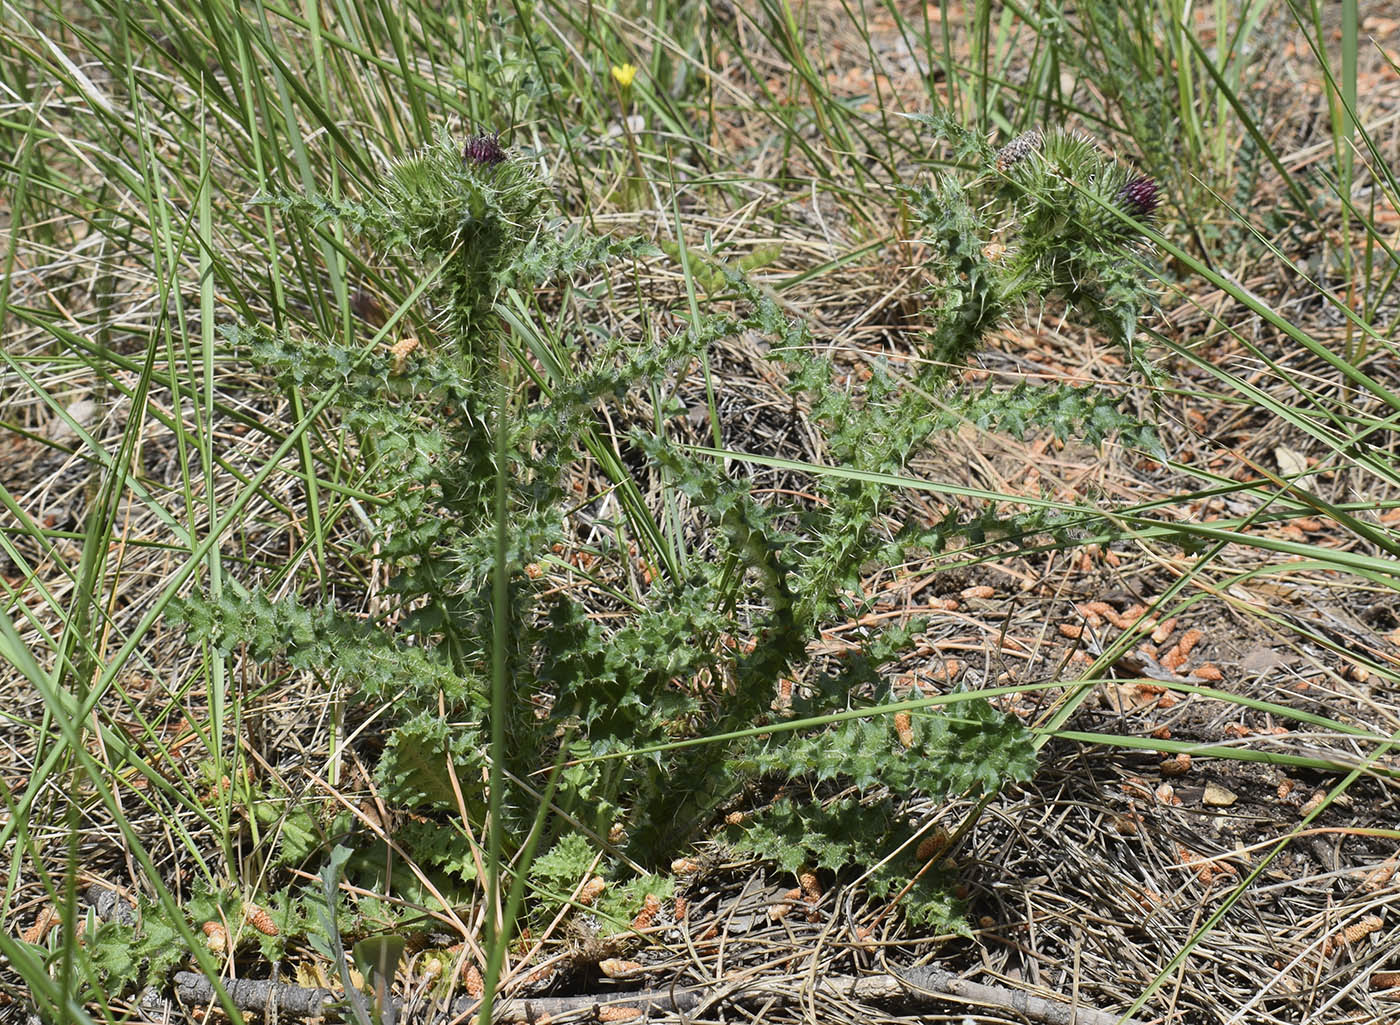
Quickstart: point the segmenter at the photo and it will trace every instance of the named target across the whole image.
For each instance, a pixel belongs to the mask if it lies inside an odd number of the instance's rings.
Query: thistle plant
[[[958,126],[929,118],[937,133],[954,140],[960,152],[984,169],[965,182],[948,173],[913,197],[932,233],[928,240],[933,254],[928,269],[936,302],[929,354],[950,369],[962,366],[987,331],[1032,303],[1058,298],[1121,346],[1129,360],[1148,379],[1156,376],[1136,343],[1136,326],[1142,311],[1153,304],[1155,272],[1136,223],[1150,217],[1159,202],[1157,184],[1107,155],[1088,136],[1060,128],[1027,131],[994,152]]]
[[[340,390],[339,417],[357,440],[367,484],[377,493],[367,543],[391,569],[389,621],[364,622],[335,609],[230,586],[217,604],[195,596],[171,610],[196,637],[263,662],[280,660],[350,689],[355,703],[390,710],[375,772],[379,796],[411,815],[397,839],[413,857],[470,888],[476,865],[449,822],[486,818],[482,780],[492,723],[504,723],[509,761],[499,826],[522,846],[540,805],[531,777],[559,762],[537,884],[547,893],[602,852],[605,874],[660,868],[748,795],[798,779],[816,783],[816,801],[746,808],[729,839],[786,863],[835,867],[878,860],[910,835],[903,800],[992,791],[1034,768],[1027,731],[974,694],[957,694],[946,710],[899,721],[879,711],[892,696],[886,674],[911,646],[918,622],[868,632],[846,660],[821,662],[807,648],[823,629],[869,612],[860,586],[864,574],[989,527],[986,522],[899,523],[880,474],[900,474],[930,436],[969,414],[1022,431],[1042,426],[1089,441],[1141,427],[1093,390],[1021,389],[997,396],[957,395],[948,375],[1021,305],[1057,294],[1110,323],[1123,345],[1148,291],[1144,276],[1119,273],[1128,228],[1107,218],[1080,191],[1140,218],[1151,211],[1153,187],[1064,132],[1021,138],[997,155],[964,133],[955,137],[980,163],[970,182],[949,174],[912,195],[928,234],[932,328],[924,344],[938,359],[909,383],[878,365],[861,395],[831,387],[836,368],[814,354],[810,333],[734,267],[711,268],[727,299],[657,343],[614,339],[600,345],[586,317],[557,340],[562,352],[528,390],[512,387],[499,301],[575,271],[650,251],[641,242],[591,238],[550,218],[544,184],[491,135],[476,133],[461,146],[446,137],[389,170],[375,199],[330,211],[379,245],[397,247],[433,279],[422,346],[413,352],[376,351],[363,358],[330,342],[292,339],[255,325],[234,333],[284,386]],[[755,494],[747,481],[678,443],[667,424],[683,410],[664,403],[651,427],[602,438],[598,411],[628,423],[634,396],[674,394],[680,376],[722,338],[763,335],[833,459],[867,477],[816,476],[815,499]],[[590,571],[599,586],[627,594],[625,614],[600,622],[577,592],[552,586],[540,567],[578,546],[570,473],[597,453],[663,474],[701,542],[682,555],[659,547],[637,553],[656,567],[645,589],[626,589],[629,553],[603,547]],[[493,501],[498,474],[506,478],[507,665],[515,685],[503,705],[488,698],[493,637],[490,580],[498,559]],[[905,903],[911,914],[949,926],[957,916],[936,875],[924,875]],[[881,893],[902,887],[918,867],[896,859],[870,884]],[[631,516],[651,516],[636,485],[619,468],[610,486],[634,495]],[[309,824],[281,856],[294,861],[314,851]],[[865,710],[866,718],[798,729],[814,717]],[[759,728],[767,735],[697,747],[696,740]],[[287,198],[284,210],[325,218],[325,207]],[[621,896],[667,885],[645,878]],[[663,537],[640,521],[632,536]]]

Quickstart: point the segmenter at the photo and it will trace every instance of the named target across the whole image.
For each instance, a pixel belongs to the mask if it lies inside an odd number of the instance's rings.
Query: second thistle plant
[[[1020,307],[1059,297],[1120,345],[1140,372],[1151,379],[1155,374],[1135,344],[1138,317],[1155,302],[1154,281],[1156,274],[1136,223],[1151,217],[1158,204],[1158,184],[1105,154],[1088,136],[1060,128],[1027,131],[994,152],[957,127],[933,119],[936,130],[953,137],[982,167],[968,182],[946,173],[930,187],[916,193],[916,202],[932,232],[927,239],[933,256],[927,268],[935,299],[931,354],[949,369],[960,367],[990,329]]]

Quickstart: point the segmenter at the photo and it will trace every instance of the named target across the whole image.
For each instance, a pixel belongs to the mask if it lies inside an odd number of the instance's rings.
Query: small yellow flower
[[[625,63],[620,66],[612,66],[611,71],[612,77],[622,89],[626,90],[630,88],[639,68],[630,63]]]

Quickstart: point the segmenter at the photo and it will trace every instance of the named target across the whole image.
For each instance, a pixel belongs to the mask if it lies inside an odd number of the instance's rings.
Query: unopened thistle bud
[[[1044,141],[1042,133],[1037,129],[1031,129],[1015,138],[996,153],[994,162],[997,172],[1004,172],[1041,149]]]
[[[478,133],[468,138],[464,146],[462,158],[465,164],[493,166],[506,160],[506,155],[499,143],[497,134]]]
[[[1116,205],[1125,212],[1135,217],[1144,218],[1152,214],[1159,204],[1158,186],[1154,179],[1144,176],[1137,176],[1120,187],[1115,194]]]

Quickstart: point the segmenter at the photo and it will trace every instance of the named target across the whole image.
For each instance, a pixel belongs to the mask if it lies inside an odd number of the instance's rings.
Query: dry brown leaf
[[[1296,450],[1283,445],[1275,446],[1274,453],[1280,473],[1286,476],[1295,476],[1297,486],[1304,489],[1308,489],[1312,487],[1314,479],[1312,475],[1306,473],[1309,464],[1306,455]]]
[[[1240,667],[1248,673],[1256,675],[1265,674],[1287,662],[1287,658],[1274,649],[1265,647],[1256,647],[1243,655],[1240,660]]]

